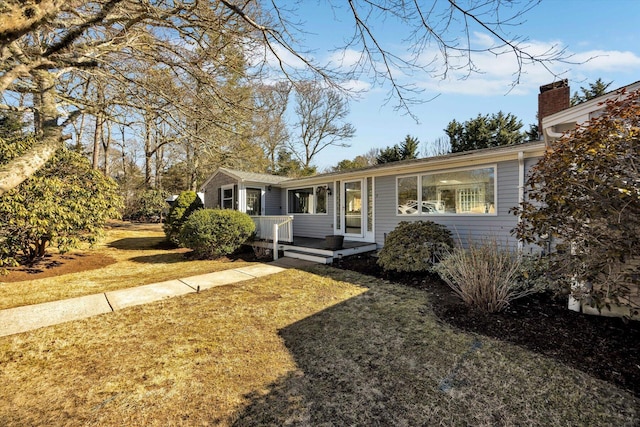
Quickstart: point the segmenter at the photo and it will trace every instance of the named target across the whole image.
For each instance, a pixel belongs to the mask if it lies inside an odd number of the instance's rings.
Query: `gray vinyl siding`
[[[204,202],[205,208],[220,208],[221,202],[219,199],[219,190],[223,185],[237,184],[237,180],[234,178],[222,173],[220,173],[209,181],[204,189]]]
[[[525,200],[527,197],[527,189],[526,182],[531,170],[535,165],[539,159],[527,159],[525,162],[525,194],[524,192]],[[540,246],[535,243],[524,244],[523,251],[526,253],[539,253],[543,251],[547,252],[548,248],[544,248]]]
[[[453,234],[455,239],[459,239],[463,244],[469,240],[478,241],[485,237],[495,236],[499,241],[510,244],[517,244],[517,240],[511,235],[511,230],[517,225],[517,217],[508,211],[518,205],[518,160],[497,163],[497,215],[424,215],[420,216],[404,215],[397,215],[396,190],[396,176],[377,177],[375,181],[375,241],[381,247],[384,243],[385,235],[392,231],[402,221],[412,221],[429,220],[447,226]]]
[[[294,236],[318,238],[323,238],[328,235],[334,234],[333,224],[334,216],[334,204],[335,192],[328,196],[327,205],[327,214],[294,214],[293,226]],[[282,213],[287,215],[287,201],[288,193],[287,188],[283,188],[281,192]],[[327,182],[319,184],[313,184],[314,187],[318,185],[328,185],[333,188],[333,182]],[[301,185],[290,189],[311,187],[312,185]]]

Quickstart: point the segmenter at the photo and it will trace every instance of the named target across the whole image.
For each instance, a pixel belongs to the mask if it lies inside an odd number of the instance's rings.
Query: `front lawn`
[[[93,248],[86,248],[61,256],[52,251],[52,257],[29,271],[15,271],[6,276],[0,276],[0,309],[22,306],[99,293],[181,278],[249,265],[251,263],[236,259],[222,258],[218,260],[190,260],[184,257],[187,249],[166,247],[162,224],[140,224],[121,222],[113,222],[106,232],[104,239]]]
[[[0,426],[94,425],[101,426],[233,425],[238,426],[274,425],[513,426],[632,426],[640,424],[640,399],[603,381],[518,346],[455,329],[435,318],[427,292],[330,267],[318,266],[306,271],[294,270],[79,321],[0,339]]]

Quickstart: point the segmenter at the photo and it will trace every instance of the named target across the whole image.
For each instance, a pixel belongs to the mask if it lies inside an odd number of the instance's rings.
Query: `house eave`
[[[271,185],[275,187],[279,187],[281,182],[286,180],[289,178],[282,177],[272,176],[273,178],[266,179],[262,180],[258,179],[252,179],[244,177],[235,172],[234,170],[220,167],[200,186],[200,191],[204,191],[204,190],[211,181],[221,173],[234,179],[239,183],[256,183],[266,185]],[[259,174],[263,177],[267,177],[267,174]],[[258,175],[251,178],[260,178]]]
[[[310,185],[330,182],[340,180],[358,179],[363,177],[396,175],[401,174],[409,174],[415,172],[424,172],[434,170],[451,169],[518,159],[519,153],[523,153],[524,158],[530,158],[542,156],[545,150],[545,141],[539,141],[510,146],[485,149],[427,158],[396,162],[351,171],[330,173],[308,177],[292,179],[281,183],[282,188],[288,188],[303,185]]]
[[[562,136],[564,132],[555,132],[554,127],[558,125],[575,125],[584,123],[588,121],[591,113],[602,108],[604,103],[608,100],[616,97],[618,92],[623,89],[628,92],[640,90],[640,81],[625,86],[574,106],[550,115],[542,119],[542,128],[545,137],[552,138],[558,138]]]

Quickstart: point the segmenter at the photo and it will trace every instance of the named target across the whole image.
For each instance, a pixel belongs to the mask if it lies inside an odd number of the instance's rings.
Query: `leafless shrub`
[[[491,313],[503,311],[513,300],[541,291],[544,287],[544,281],[536,279],[540,276],[529,271],[533,264],[526,257],[507,247],[502,247],[496,238],[491,238],[479,243],[470,241],[466,249],[458,247],[449,252],[434,268],[439,275],[466,304]]]
[[[255,255],[258,260],[268,259],[272,258],[272,249],[262,246],[256,245],[258,244],[253,243],[251,246]]]

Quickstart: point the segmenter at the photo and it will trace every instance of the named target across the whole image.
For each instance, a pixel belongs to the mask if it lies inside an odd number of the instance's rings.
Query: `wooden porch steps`
[[[333,256],[316,253],[308,252],[300,250],[290,249],[284,249],[284,256],[287,257],[305,260],[322,264],[329,264],[333,262]]]
[[[283,252],[285,257],[294,258],[325,264],[331,264],[334,259],[366,252],[374,251],[378,248],[375,243],[369,242],[349,241],[345,239],[343,248],[335,250],[327,248],[325,239],[313,238],[297,237],[294,242],[278,242],[278,250]],[[258,240],[251,243],[254,246],[271,249],[273,248],[273,241]]]

